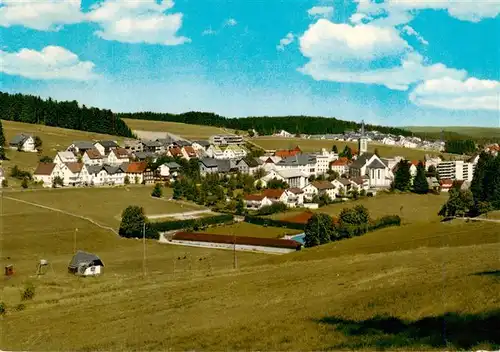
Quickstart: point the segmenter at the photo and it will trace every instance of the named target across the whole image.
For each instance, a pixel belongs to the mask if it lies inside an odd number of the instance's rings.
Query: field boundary
[[[76,215],[73,213],[69,212],[59,209],[27,201],[19,199],[6,196],[3,196],[3,198],[10,200],[19,202],[45,209],[57,212],[63,213],[63,214],[79,218],[87,221],[101,228],[112,232],[116,235],[119,235],[117,231],[111,227],[99,224],[99,223],[92,219],[84,216]]]

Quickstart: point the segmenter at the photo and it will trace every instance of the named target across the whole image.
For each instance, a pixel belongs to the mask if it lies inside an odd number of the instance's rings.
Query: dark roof
[[[213,168],[218,167],[217,159],[209,158],[203,158],[198,162],[202,163],[205,167],[209,168]]]
[[[290,188],[287,190],[294,194],[300,194],[304,193],[302,189],[298,188]]]
[[[355,160],[351,165],[352,168],[359,168],[363,167],[366,163],[374,154],[372,153],[364,153]]]
[[[22,134],[18,134],[20,135],[16,135],[10,142],[10,145],[16,145],[16,146],[20,144],[24,144],[27,139],[31,137],[30,135]]]
[[[104,265],[101,260],[97,255],[90,253],[82,251],[77,251],[77,252],[73,257],[70,262],[68,266],[68,268],[73,269],[78,269],[79,265],[83,264],[88,265],[95,265],[104,266]]]
[[[337,180],[345,186],[347,186],[351,184],[351,181],[349,179],[345,178],[340,178]]]
[[[214,234],[202,233],[179,232],[174,234],[172,238],[174,240],[182,240],[204,242],[209,242],[230,244],[249,245],[278,248],[301,249],[301,243],[293,240],[265,238],[238,236]]]
[[[161,147],[162,145],[162,143],[157,140],[144,140],[140,142],[147,147]]]
[[[174,142],[173,143],[173,144],[180,147],[191,146],[191,142],[184,140],[178,140]]]
[[[202,140],[195,140],[197,141],[193,141],[193,143],[196,143],[204,147],[206,147],[210,146],[210,143],[208,141]]]
[[[39,163],[34,173],[34,175],[51,175],[56,165],[55,163]]]
[[[119,147],[119,146],[115,141],[109,140],[103,140],[101,141],[95,142],[101,144],[103,147],[108,148]]]
[[[94,148],[94,143],[89,141],[73,141],[72,145],[73,145],[79,149],[79,150],[83,150],[92,149]]]
[[[179,169],[181,167],[178,163],[174,162],[168,162],[163,164],[167,166],[171,169]]]
[[[152,158],[156,157],[156,154],[155,154],[151,152],[135,152],[134,155],[137,158],[141,160],[143,160],[149,157]]]
[[[128,163],[127,165],[111,166],[113,165],[104,165],[103,167],[108,174],[111,175],[118,173],[121,171],[123,173],[127,172],[128,167]]]
[[[160,145],[167,146],[174,143],[175,141],[175,139],[169,136],[168,136],[164,138],[158,138],[156,141],[160,143]]]
[[[261,165],[261,161],[258,159],[251,157],[246,157],[237,162],[239,164],[242,162],[244,162],[247,166],[251,168],[253,167],[257,167]]]
[[[378,159],[374,159],[368,166],[368,168],[375,169],[385,169],[386,167],[386,165]]]
[[[280,165],[293,166],[302,165],[306,165],[311,163],[315,163],[316,156],[305,154],[297,154],[297,155],[289,157],[283,159],[276,164]]]
[[[103,166],[101,165],[85,165],[86,168],[89,174],[96,174],[100,172],[103,168]]]
[[[319,190],[331,189],[335,188],[333,184],[331,182],[327,181],[315,181],[311,183],[313,186]]]
[[[220,172],[227,172],[231,171],[232,166],[230,160],[224,160],[216,159],[217,164],[219,173]]]

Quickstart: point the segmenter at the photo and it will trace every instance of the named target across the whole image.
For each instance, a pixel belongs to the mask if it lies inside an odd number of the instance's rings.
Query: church
[[[386,188],[390,188],[393,178],[393,173],[385,162],[374,153],[368,153],[368,138],[366,138],[364,121],[362,121],[361,134],[358,140],[358,146],[359,154],[357,158],[350,166],[349,172],[351,178],[362,178],[367,181],[368,187],[373,189]]]

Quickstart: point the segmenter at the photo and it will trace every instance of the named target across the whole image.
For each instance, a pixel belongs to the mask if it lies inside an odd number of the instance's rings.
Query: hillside
[[[478,141],[493,141],[500,142],[500,128],[473,127],[447,126],[448,127],[426,126],[409,126],[404,128],[423,136],[427,136],[430,138],[440,138],[442,130],[444,134],[446,140],[461,139],[472,139]]]
[[[233,251],[165,245],[146,240],[146,277],[141,276],[143,252],[141,241],[123,239],[82,219],[12,200],[21,197],[52,206],[51,199],[34,194],[30,196],[23,192],[9,192],[4,195],[0,220],[2,232],[2,265],[14,264],[16,274],[2,286],[0,300],[7,305],[7,314],[2,318],[2,350],[31,350],[43,345],[46,350],[307,350],[347,349],[370,350],[383,348],[392,350],[499,349],[500,341],[496,330],[500,317],[498,266],[499,224],[458,222],[449,224],[440,224],[434,211],[441,203],[443,197],[395,196],[393,204],[406,203],[406,225],[288,255],[276,256],[237,252],[238,270],[232,270]],[[104,274],[96,278],[78,278],[68,274],[66,268],[73,251],[76,226],[76,248],[97,253],[104,262]],[[105,216],[90,208],[101,198],[75,197],[77,190],[57,191],[63,205],[75,201],[72,211],[80,206],[82,214]],[[19,292],[29,280],[35,285],[36,295],[32,301],[21,302]],[[44,276],[34,277],[36,263],[43,258],[53,265]],[[413,206],[426,203],[421,218]],[[420,231],[409,231],[411,226],[418,226]],[[429,219],[432,229],[423,226]]]

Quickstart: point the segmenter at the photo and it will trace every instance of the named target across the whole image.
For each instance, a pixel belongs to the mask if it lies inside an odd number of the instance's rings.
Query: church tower
[[[368,146],[368,142],[367,138],[365,134],[365,130],[364,119],[362,122],[361,131],[361,135],[358,141],[358,146],[359,156],[367,152]]]

